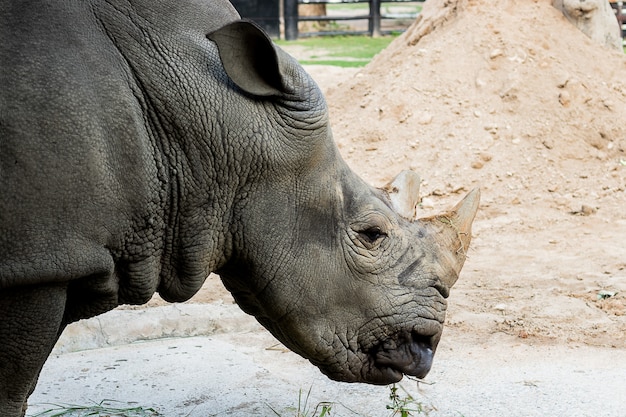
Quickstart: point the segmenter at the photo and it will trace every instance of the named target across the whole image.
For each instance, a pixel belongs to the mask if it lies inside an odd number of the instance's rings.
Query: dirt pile
[[[450,300],[448,331],[469,343],[487,343],[502,332],[535,344],[538,340],[626,347],[626,55],[593,43],[545,0],[502,1],[490,0],[429,0],[415,24],[357,74],[327,92],[335,138],[343,155],[354,169],[373,184],[382,185],[402,169],[411,168],[422,175],[423,214],[439,209],[461,199],[461,193],[481,186],[482,200],[468,261]]]
[[[598,187],[593,190],[599,197],[624,190],[623,172],[619,158],[626,159],[626,55],[596,45],[574,27],[547,1],[502,1],[482,0],[434,1],[430,0],[413,26],[373,60],[357,77],[328,93],[335,134],[343,151],[363,175],[376,182],[387,180],[391,173],[384,169],[390,162],[410,166],[424,176],[426,194],[441,195],[479,184],[486,192],[486,198],[498,202],[523,202],[545,192],[551,196],[575,193],[586,186],[575,180],[582,176],[598,178]]]

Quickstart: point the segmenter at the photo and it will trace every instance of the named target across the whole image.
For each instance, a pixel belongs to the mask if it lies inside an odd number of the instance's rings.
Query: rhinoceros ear
[[[230,23],[211,33],[207,34],[207,38],[216,43],[223,66],[230,79],[240,88],[250,94],[258,96],[273,96],[288,92],[280,71],[279,58],[271,40],[262,29],[252,22],[243,20]]]
[[[386,193],[395,212],[407,219],[412,220],[416,219],[417,207],[420,201],[419,193],[420,189],[420,179],[419,175],[412,171],[405,170],[400,173],[390,182],[382,188]]]

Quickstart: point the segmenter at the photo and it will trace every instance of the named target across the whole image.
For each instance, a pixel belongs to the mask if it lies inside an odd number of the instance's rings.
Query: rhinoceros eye
[[[378,227],[371,227],[358,232],[359,236],[364,243],[372,244],[387,235]]]

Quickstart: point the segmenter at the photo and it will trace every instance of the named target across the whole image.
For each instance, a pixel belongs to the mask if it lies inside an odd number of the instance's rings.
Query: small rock
[[[581,213],[586,216],[593,214],[597,213],[597,209],[593,207],[586,205],[582,205],[581,208]]]
[[[565,107],[569,106],[569,105],[571,102],[571,97],[568,91],[561,91],[558,97],[559,101],[560,104]]]
[[[596,213],[597,212],[597,208],[596,208],[583,204],[580,209],[570,211],[570,214],[584,216],[588,216]]]
[[[484,165],[485,164],[481,161],[475,161],[471,163],[471,167],[475,169],[481,169]]]
[[[503,312],[504,311],[507,309],[507,305],[503,303],[500,303],[494,306],[494,308],[495,310]]]
[[[503,55],[503,51],[501,49],[497,48],[493,50],[492,50],[489,56],[490,59],[494,59],[498,57]]]
[[[488,124],[484,126],[484,130],[485,130],[491,133],[493,132],[493,133],[497,132],[498,128],[497,124]]]

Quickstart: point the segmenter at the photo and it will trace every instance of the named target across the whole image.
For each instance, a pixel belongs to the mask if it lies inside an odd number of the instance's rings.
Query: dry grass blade
[[[120,402],[113,400],[102,400],[101,402],[90,405],[60,404],[44,404],[50,405],[50,409],[35,414],[29,417],[89,417],[93,416],[98,417],[153,417],[161,415],[153,408],[146,408],[141,406],[131,407],[116,407],[112,404]]]

